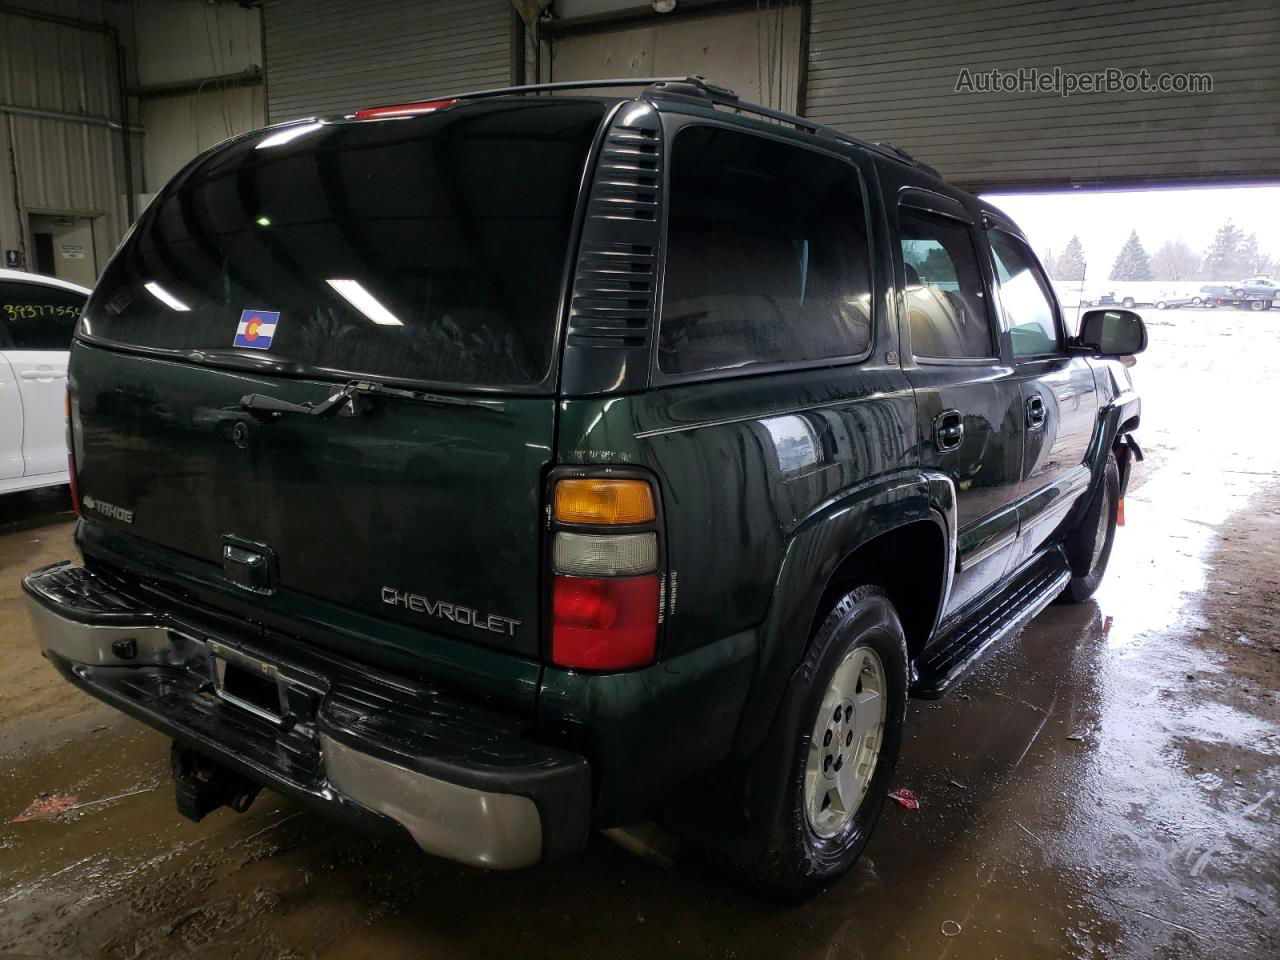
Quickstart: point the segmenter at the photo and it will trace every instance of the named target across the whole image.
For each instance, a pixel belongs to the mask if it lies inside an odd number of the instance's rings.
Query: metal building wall
[[[181,167],[204,150],[225,139],[265,125],[260,11],[229,3],[210,4],[202,0],[133,0],[137,20],[136,39],[140,119],[146,131],[143,148],[145,191],[150,194],[159,190]]]
[[[971,188],[1089,183],[1278,178],[1280,170],[1280,9],[1274,0],[1213,0],[1209,2],[1081,0],[966,0],[812,0],[805,111],[809,116],[863,137],[888,140],[932,164],[954,182]],[[1130,71],[1212,73],[1212,94],[1078,94],[1066,99],[1052,93],[956,93],[961,68],[978,71],[1057,67],[1076,72],[1118,67]]]
[[[127,186],[121,130],[122,115],[118,69],[109,33],[31,19],[13,12],[12,5],[0,3],[0,250],[21,250],[29,267],[31,262],[28,216],[33,213],[67,214],[92,217],[99,270],[127,227]],[[128,32],[127,8],[107,3],[25,3],[26,7],[97,23],[111,22],[124,33]]]
[[[264,6],[268,120],[272,122],[378,104],[508,84],[510,76],[512,9],[509,0],[435,0],[411,4],[398,0],[371,0],[355,4],[342,0],[278,0]]]

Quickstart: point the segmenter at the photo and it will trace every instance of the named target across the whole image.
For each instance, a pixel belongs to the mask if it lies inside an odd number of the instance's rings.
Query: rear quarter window
[[[871,287],[865,206],[855,166],[839,159],[763,137],[712,126],[692,126],[677,133],[672,151],[665,275],[658,354],[659,369],[666,374],[691,374],[764,364],[855,357],[865,354],[871,343]]]

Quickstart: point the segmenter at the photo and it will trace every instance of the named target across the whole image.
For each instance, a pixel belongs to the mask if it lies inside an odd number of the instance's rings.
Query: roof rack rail
[[[690,75],[679,77],[619,78],[595,80],[563,81],[515,86],[451,94],[431,100],[470,100],[547,92],[596,89],[618,87],[645,88],[643,93],[664,98],[706,102],[742,113],[761,117],[789,125],[804,132],[872,150],[917,167],[935,176],[941,177],[934,168],[917,160],[904,150],[886,142],[865,140],[803,117],[741,99],[733,90],[712,83],[702,76]]]

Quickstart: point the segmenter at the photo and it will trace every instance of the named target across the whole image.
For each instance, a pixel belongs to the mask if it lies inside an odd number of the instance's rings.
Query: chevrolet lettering
[[[173,738],[176,803],[192,819],[245,807],[263,785],[359,826],[406,835],[429,853],[485,868],[518,868],[579,853],[593,832],[650,820],[711,851],[735,878],[784,901],[812,896],[852,867],[892,790],[911,697],[943,697],[1050,603],[1086,600],[1105,576],[1137,447],[1141,405],[1130,370],[1147,341],[1141,317],[1122,309],[1091,310],[1070,328],[1035,253],[1011,217],[899,150],[739,99],[730,91],[696,77],[543,85],[351,111],[234,136],[191,161],[153,198],[104,271],[77,327],[68,369],[71,476],[87,492],[75,533],[81,558],[30,572],[23,586],[45,655],[69,682]]]
[[[514,637],[521,621],[496,615],[484,615],[471,608],[441,601],[433,601],[421,595],[399,591],[391,587],[383,587],[381,594],[384,603],[453,622]]]

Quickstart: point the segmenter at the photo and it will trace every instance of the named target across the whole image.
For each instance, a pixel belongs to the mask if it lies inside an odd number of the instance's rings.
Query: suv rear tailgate
[[[333,383],[252,375],[80,346],[74,368],[77,461],[86,521],[207,563],[209,575],[245,600],[276,608],[273,593],[309,597],[376,620],[389,621],[532,657],[538,656],[539,539],[541,478],[552,444],[554,401],[551,397],[506,397],[492,406],[456,406],[391,397],[366,399],[361,416],[286,414],[265,422],[240,408],[241,398],[255,392],[298,403],[319,402],[334,391]],[[275,571],[263,594],[244,582],[243,553],[227,556],[228,547],[265,557]]]
[[[541,488],[553,444],[560,306],[585,172],[609,104],[598,99],[496,99],[442,106],[420,116],[299,122],[228,141],[193,161],[155,198],[110,263],[85,310],[71,356],[76,461],[90,532],[110,533],[137,567],[194,562],[233,599],[226,605],[287,631],[291,620],[383,642],[388,623],[420,632],[418,654],[433,660],[432,638],[450,637],[534,660],[539,654]],[[307,410],[353,382],[372,382],[400,392],[358,397],[320,417]]]

